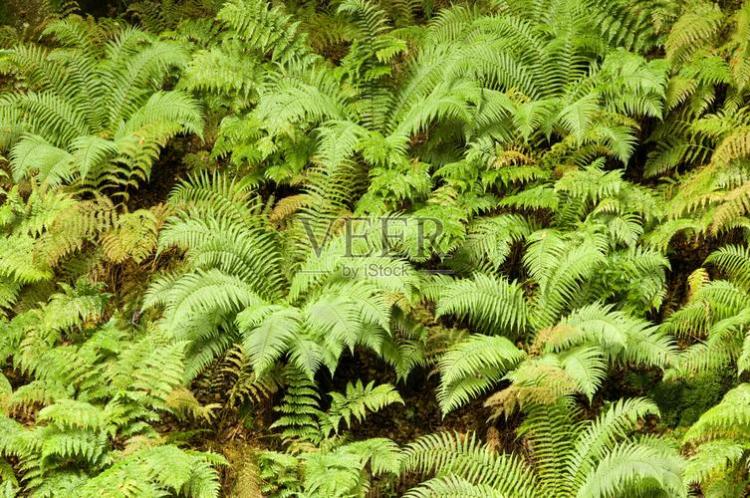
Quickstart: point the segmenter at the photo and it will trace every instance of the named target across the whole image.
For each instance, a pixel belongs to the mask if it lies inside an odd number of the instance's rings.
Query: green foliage
[[[344,394],[331,392],[331,405],[321,424],[324,432],[334,432],[338,434],[342,419],[347,427],[351,426],[353,418],[361,422],[368,412],[376,412],[388,405],[395,403],[404,404],[402,398],[392,386],[386,384],[375,386],[373,381],[364,386],[360,380],[354,384],[348,383]]]
[[[641,417],[659,413],[654,404],[642,399],[617,401],[593,421],[581,424],[576,421],[577,412],[569,401],[532,409],[519,431],[532,453],[530,461],[514,453],[498,454],[478,440],[475,435],[440,433],[424,436],[407,447],[404,459],[405,470],[436,476],[409,491],[406,496],[418,498],[444,496],[505,496],[510,493],[516,496],[640,496],[642,492],[649,496],[687,496],[680,477],[682,464],[674,449],[650,438],[639,440],[630,435]]]
[[[188,72],[186,86],[205,94],[216,110],[230,108],[231,114],[222,120],[213,153],[219,157],[228,155],[235,166],[274,182],[295,183],[309,161],[334,167],[359,155],[371,166],[371,184],[361,206],[366,213],[396,210],[406,197],[429,194],[429,178],[412,170],[413,163],[435,162],[436,169],[464,159],[455,152],[497,140],[497,146],[510,149],[541,141],[553,146],[552,133],[561,135],[572,146],[599,146],[624,161],[631,155],[636,127],[633,116],[659,116],[665,91],[665,65],[660,61],[649,62],[632,53],[613,49],[629,37],[617,29],[606,7],[596,2],[568,2],[558,8],[557,31],[546,29],[545,2],[528,9],[510,7],[486,15],[459,5],[441,12],[431,23],[408,30],[392,29],[401,19],[386,6],[356,1],[340,3],[334,13],[315,13],[331,26],[341,26],[342,38],[349,44],[334,66],[316,55],[307,41],[321,34],[301,32],[302,25],[282,9],[259,1],[228,1],[216,17],[225,29],[219,46],[198,52]],[[623,3],[618,13],[640,32],[650,31],[635,11]],[[592,10],[598,14],[597,36],[588,33],[587,20]]]
[[[447,412],[469,401],[485,391],[506,372],[521,362],[525,355],[514,346],[510,341],[503,337],[476,335],[471,335],[467,339],[456,344],[440,358],[441,385],[438,397],[443,411]]]
[[[187,57],[181,46],[156,39],[134,28],[122,29],[74,16],[50,24],[42,34],[56,45],[52,50],[36,45],[20,45],[4,54],[0,65],[3,71],[17,79],[20,91],[5,94],[0,101],[0,150],[10,150],[10,164],[15,182],[34,177],[45,187],[71,183],[81,191],[105,192],[115,197],[128,197],[128,191],[149,178],[152,166],[166,142],[180,132],[200,133],[203,126],[198,105],[185,92],[161,90],[173,69],[185,66]]]
[[[521,287],[502,278],[495,278],[479,274],[471,280],[463,280],[449,283],[441,293],[437,308],[437,315],[454,314],[460,316],[466,316],[472,324],[486,327],[496,333],[506,331],[512,334],[514,330],[523,330],[527,320],[527,308]]]
[[[181,274],[164,276],[151,287],[144,306],[165,305],[164,329],[190,342],[189,371],[197,373],[234,341],[241,341],[251,360],[256,375],[261,376],[283,359],[312,378],[322,364],[333,372],[344,349],[364,345],[379,352],[395,343],[390,329],[393,310],[407,309],[419,280],[406,262],[388,258],[341,258],[345,237],[331,239],[318,256],[312,250],[305,261],[291,262],[297,272],[284,274],[283,240],[273,228],[261,204],[255,200],[248,184],[231,182],[220,176],[204,176],[178,186],[169,201],[179,212],[167,221],[158,243],[162,251],[174,246],[186,250],[186,268]],[[362,269],[368,264],[392,265],[399,270],[392,279],[371,278],[363,271],[349,271],[348,263]]]
[[[528,404],[554,404],[560,397],[575,394],[584,394],[590,401],[605,379],[608,365],[639,365],[664,368],[671,365],[676,352],[671,340],[649,323],[595,304],[577,310],[554,326],[537,332],[527,356],[504,337],[473,335],[453,345],[440,360],[441,386],[438,396],[443,412],[448,412],[482,394],[501,380],[511,381],[511,386],[491,397],[486,404],[498,408],[496,413],[509,412]]]
[[[76,288],[64,287],[64,293],[55,294],[45,306],[21,313],[8,323],[0,344],[0,355],[29,380],[13,389],[8,385],[2,402],[0,455],[18,460],[18,471],[30,496],[97,496],[102,489],[119,489],[122,496],[141,496],[171,493],[197,497],[214,497],[218,489],[218,479],[213,466],[223,464],[223,459],[217,455],[185,450],[165,443],[153,425],[166,412],[179,413],[170,406],[172,394],[184,385],[183,345],[166,336],[130,330],[112,319],[105,322],[103,315],[108,297],[100,288],[81,282]],[[32,416],[35,423],[27,427],[12,418]]]
[[[742,493],[748,482],[747,467],[747,433],[749,384],[743,383],[728,392],[721,402],[704,413],[697,422],[690,427],[684,438],[684,443],[694,448],[692,456],[687,466],[685,476],[687,481],[700,484],[708,496],[733,496]]]
[[[702,340],[685,349],[680,356],[680,360],[676,365],[675,373],[690,375],[721,372],[728,368],[737,368],[738,373],[744,372],[750,364],[750,342],[747,338],[746,327],[748,318],[747,303],[750,280],[748,280],[748,254],[746,249],[736,246],[725,246],[714,252],[706,259],[706,263],[718,269],[728,279],[710,281],[706,272],[702,269],[696,270],[693,289],[686,305],[673,313],[663,324],[663,328],[680,336],[691,337]]]
[[[355,419],[361,423],[369,412],[375,412],[393,403],[403,403],[402,399],[393,386],[385,384],[376,386],[373,381],[365,385],[360,381],[347,384],[345,393],[330,392],[331,404],[327,411],[320,410],[320,397],[314,384],[301,372],[292,370],[287,373],[287,387],[282,403],[275,408],[281,415],[270,428],[280,430],[285,442],[289,443],[290,452],[298,455],[264,452],[259,455],[261,476],[266,483],[265,491],[269,496],[282,497],[295,495],[310,496],[364,497],[369,489],[373,478],[387,476],[394,477],[400,473],[401,450],[392,440],[384,438],[372,438],[351,443],[332,434],[338,434],[342,419],[349,428]]]
[[[318,443],[334,434],[338,434],[343,422],[347,428],[352,426],[354,420],[362,422],[368,413],[377,412],[389,405],[396,403],[404,404],[403,400],[396,389],[390,384],[375,385],[374,381],[364,385],[361,380],[347,384],[345,393],[330,392],[331,404],[327,411],[323,411],[319,408],[320,400],[315,384],[298,371],[292,370],[287,375],[288,384],[282,402],[276,409],[282,415],[270,426],[281,430],[284,441],[295,443]]]
[[[750,367],[750,176],[750,2],[583,0],[537,0],[437,3],[424,0],[334,0],[330,2],[272,2],[265,0],[151,0],[104,2],[11,1],[0,6],[0,78],[0,493],[9,496],[267,496],[271,497],[466,496],[489,497],[740,496],[748,486],[747,371]],[[645,397],[656,399],[667,415],[658,425],[656,406]],[[465,428],[469,434],[433,432],[438,428]]]
[[[698,420],[701,414],[720,401],[723,394],[734,379],[734,375],[704,375],[696,378],[675,380],[661,383],[652,390],[652,399],[659,405],[662,415],[662,422],[671,427],[680,428],[688,427]],[[653,381],[647,377],[643,379],[648,387]]]
[[[147,31],[157,34],[167,31],[175,30],[179,32],[196,29],[205,25],[208,18],[213,17],[224,0],[143,0],[130,3],[127,7],[127,12]]]

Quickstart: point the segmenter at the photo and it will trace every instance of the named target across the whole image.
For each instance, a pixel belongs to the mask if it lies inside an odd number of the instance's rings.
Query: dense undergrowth
[[[529,497],[742,497],[750,490],[750,248],[750,2],[591,0],[458,1],[366,0],[268,3],[264,0],[176,0],[86,3],[12,0],[0,7],[0,492],[9,497]]]

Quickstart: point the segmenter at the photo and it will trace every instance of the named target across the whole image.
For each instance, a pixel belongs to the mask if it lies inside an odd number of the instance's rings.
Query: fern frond
[[[519,285],[502,278],[491,277],[483,274],[477,274],[471,279],[456,280],[449,283],[441,293],[437,306],[437,316],[452,314],[468,318],[472,324],[495,333],[506,331],[512,334],[517,334],[525,329],[528,313],[522,289]]]
[[[506,338],[495,336],[472,335],[468,338],[454,345],[442,356],[439,362],[441,377],[440,389],[438,393],[438,398],[443,413],[447,413],[468,402],[484,392],[501,379],[504,373],[516,366],[525,356],[523,352],[518,349]]]
[[[376,412],[391,404],[398,403],[404,404],[402,398],[392,385],[384,384],[376,386],[373,380],[366,386],[360,380],[355,384],[349,383],[344,394],[334,392],[328,393],[331,397],[331,405],[320,425],[325,435],[338,431],[342,419],[348,428],[352,425],[352,418],[361,422],[366,416],[367,412]]]

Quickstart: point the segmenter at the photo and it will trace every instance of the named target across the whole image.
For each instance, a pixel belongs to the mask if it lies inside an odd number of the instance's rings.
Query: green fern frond
[[[478,273],[471,279],[453,281],[441,292],[437,307],[438,316],[452,314],[468,318],[473,324],[491,332],[498,333],[506,331],[512,334],[517,334],[525,329],[527,321],[528,312],[523,292],[520,286],[503,278],[492,277]]]
[[[501,379],[504,373],[516,366],[525,356],[523,352],[518,349],[506,338],[495,336],[472,335],[468,338],[454,345],[442,356],[439,362],[441,377],[440,389],[438,393],[438,398],[443,413],[447,413],[466,403],[484,392]]]
[[[366,416],[368,412],[376,412],[391,404],[398,403],[404,404],[402,398],[392,385],[386,384],[375,386],[374,380],[365,386],[362,382],[349,383],[344,394],[334,392],[328,393],[331,397],[331,406],[326,413],[321,425],[324,434],[328,435],[332,432],[338,433],[341,420],[345,421],[347,428],[351,426],[353,418],[361,422]]]

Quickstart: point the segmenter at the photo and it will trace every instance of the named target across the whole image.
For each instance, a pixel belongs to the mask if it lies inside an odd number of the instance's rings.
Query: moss
[[[688,380],[680,380],[661,382],[651,392],[651,396],[658,405],[662,413],[661,423],[672,428],[688,427],[698,420],[701,414],[719,402],[723,396],[731,387],[732,377],[728,375],[720,375],[705,375]]]

